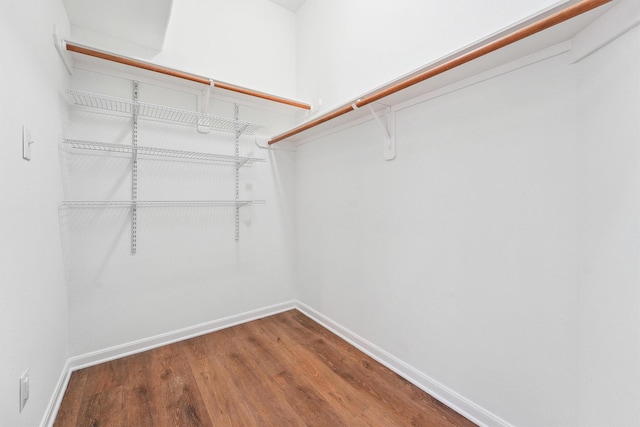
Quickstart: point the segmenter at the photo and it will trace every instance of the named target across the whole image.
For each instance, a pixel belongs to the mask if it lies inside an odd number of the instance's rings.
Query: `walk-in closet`
[[[637,0],[459,0],[23,0],[0,5],[2,120],[0,162],[0,427],[135,426],[506,426],[638,427],[640,421],[640,4]]]

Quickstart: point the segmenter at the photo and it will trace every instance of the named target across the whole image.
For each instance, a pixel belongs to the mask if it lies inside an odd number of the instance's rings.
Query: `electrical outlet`
[[[29,369],[27,369],[20,378],[20,411],[21,413],[26,403],[29,398]]]

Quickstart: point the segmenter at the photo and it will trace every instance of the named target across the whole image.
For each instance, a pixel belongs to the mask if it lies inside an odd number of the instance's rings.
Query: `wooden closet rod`
[[[94,57],[126,65],[159,73],[206,85],[212,85],[215,87],[271,101],[288,105],[303,109],[310,110],[311,106],[308,104],[245,88],[221,82],[211,81],[210,79],[197,75],[150,63],[111,53],[94,49],[67,41],[65,41],[66,49],[69,51]]]
[[[327,113],[315,119],[294,128],[270,139],[267,144],[271,145],[350,112],[373,102],[431,78],[502,48],[566,21],[612,1],[613,0],[583,0],[568,7],[519,29],[513,31],[497,39],[466,53],[461,54],[446,62],[423,71],[416,75],[397,82],[385,88],[369,94],[350,103]]]

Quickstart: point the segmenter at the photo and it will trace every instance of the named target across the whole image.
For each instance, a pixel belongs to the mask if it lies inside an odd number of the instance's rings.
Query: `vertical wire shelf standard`
[[[261,124],[236,120],[218,116],[158,105],[135,101],[128,99],[115,97],[72,89],[68,89],[67,93],[76,105],[130,115],[134,112],[134,107],[138,107],[138,117],[143,118],[164,121],[185,125],[204,126],[219,131],[244,134],[251,135],[263,127]]]
[[[131,196],[132,204],[131,215],[132,219],[131,224],[131,254],[135,256],[137,248],[137,205],[138,179],[138,161],[137,156],[138,134],[139,103],[138,99],[139,95],[139,82],[134,80],[133,86],[132,137],[132,163],[131,186]]]

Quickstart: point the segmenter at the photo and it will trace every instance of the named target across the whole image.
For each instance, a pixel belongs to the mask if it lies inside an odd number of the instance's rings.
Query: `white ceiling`
[[[152,50],[162,50],[171,12],[173,0],[62,0],[72,27],[110,38],[124,40]]]
[[[306,0],[270,0],[270,1],[283,7],[295,13],[301,6],[304,2]]]

